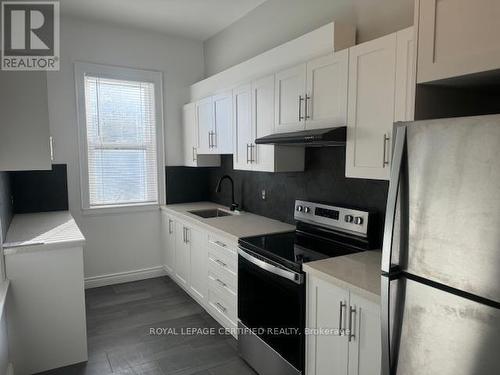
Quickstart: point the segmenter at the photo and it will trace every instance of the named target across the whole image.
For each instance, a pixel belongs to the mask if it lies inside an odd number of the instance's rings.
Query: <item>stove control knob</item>
[[[305,207],[304,210],[305,213],[310,213],[311,211],[310,207]]]
[[[296,209],[298,212],[302,212],[303,210],[303,206],[299,205],[299,207],[298,205]]]
[[[354,224],[358,225],[362,225],[363,223],[363,218],[361,217],[355,217],[354,220]]]
[[[345,215],[344,220],[346,221],[344,222],[351,223],[354,221],[354,217],[351,215]]]

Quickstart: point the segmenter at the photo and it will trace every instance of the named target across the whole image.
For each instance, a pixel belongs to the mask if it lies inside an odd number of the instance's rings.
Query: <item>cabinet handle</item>
[[[172,226],[173,221],[170,219],[169,220],[168,226],[169,230],[169,234],[172,234],[173,233]]]
[[[211,130],[208,134],[209,140],[209,147],[210,149],[213,148],[212,139],[212,134]]]
[[[342,336],[343,334],[342,326],[343,318],[343,312],[346,306],[346,303],[342,301],[340,301],[339,312],[339,335]]]
[[[254,150],[255,146],[254,144],[250,144],[250,163],[254,163],[256,160],[254,158]]]
[[[50,156],[50,160],[53,161],[54,161],[54,147],[53,136],[49,136],[49,140]]]
[[[183,243],[186,243],[186,229],[187,228],[183,227]]]
[[[305,114],[304,118],[307,120],[308,119],[310,119],[310,115],[307,113],[309,113],[308,108],[308,101],[311,100],[311,96],[310,96],[306,94],[305,99]]]
[[[246,154],[247,164],[250,163],[249,152],[250,145],[248,143],[246,146]]]
[[[299,95],[299,122],[303,120],[305,118],[302,115],[302,102],[304,101],[304,97],[303,99],[302,95]]]
[[[196,147],[192,147],[192,154],[193,162],[196,162],[197,160],[197,152]]]
[[[227,264],[218,259],[215,259],[216,264],[217,263],[223,267],[227,267]]]
[[[212,146],[213,148],[217,148],[217,134],[214,130],[212,133]]]
[[[185,228],[185,242],[186,244],[190,242],[189,239],[189,228]]]
[[[221,280],[217,278],[216,280],[222,287],[226,287],[228,285],[225,283]]]
[[[215,304],[216,306],[219,310],[220,311],[223,313],[225,313],[227,310],[227,308],[223,306],[223,305],[218,302]]]
[[[383,166],[384,168],[390,164],[388,156],[389,152],[387,152],[388,150],[388,145],[390,140],[390,136],[386,133],[385,135],[384,133],[383,144]]]
[[[224,243],[220,241],[216,241],[213,243],[221,247],[225,247],[224,248],[228,246]]]
[[[357,314],[356,313],[356,308],[351,306],[349,308],[349,326],[348,339],[350,343],[354,337],[355,339],[355,335],[353,332],[353,328],[352,330],[353,324],[353,315]]]

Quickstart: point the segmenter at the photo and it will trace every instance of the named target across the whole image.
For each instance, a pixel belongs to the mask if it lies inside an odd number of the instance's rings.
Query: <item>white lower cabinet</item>
[[[191,229],[181,222],[175,222],[175,256],[174,277],[180,284],[183,288],[188,289],[189,285],[190,267],[190,245],[189,230]]]
[[[205,229],[184,221],[163,211],[162,216],[162,224],[165,270],[172,278],[176,282],[210,313],[224,328],[234,330],[230,332],[236,337],[237,313],[237,244],[213,234]]]
[[[205,232],[192,228],[188,228],[188,238],[190,245],[190,285],[189,289],[195,299],[205,305],[207,294],[207,275],[208,277],[207,268],[207,246],[208,236]]]
[[[162,224],[162,245],[164,265],[165,270],[168,274],[172,274],[174,268],[175,260],[175,223],[172,217],[168,215],[163,211],[161,216]]]
[[[307,275],[307,295],[306,326],[315,334],[309,334],[306,339],[306,375],[375,375],[380,374],[381,356],[380,310],[379,305],[347,290],[336,286],[322,279]]]

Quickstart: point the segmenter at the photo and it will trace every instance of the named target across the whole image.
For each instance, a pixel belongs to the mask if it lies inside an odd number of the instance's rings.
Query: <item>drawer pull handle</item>
[[[215,241],[214,243],[219,246],[222,247],[226,247],[228,246],[224,243],[219,241]]]
[[[223,312],[221,313],[226,313],[227,309],[227,308],[223,306],[223,305],[218,302],[215,304],[219,311]]]
[[[224,267],[227,267],[227,264],[222,261],[218,259],[214,260],[220,265]]]
[[[216,280],[221,286],[225,287],[228,285],[225,283],[221,280],[217,278]]]

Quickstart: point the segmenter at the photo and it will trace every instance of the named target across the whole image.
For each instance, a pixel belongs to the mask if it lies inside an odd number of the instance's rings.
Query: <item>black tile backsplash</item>
[[[196,168],[177,166],[165,166],[166,178],[166,196],[167,204],[181,203],[201,201],[205,201],[210,200],[209,187],[209,168]]]
[[[225,174],[231,175],[235,183],[235,199],[243,210],[293,224],[293,209],[295,199],[300,199],[330,203],[338,205],[370,209],[378,213],[378,232],[382,234],[388,188],[388,181],[383,181],[345,178],[345,147],[326,147],[324,148],[306,148],[305,171],[290,173],[270,173],[233,170],[232,155],[222,155],[222,163],[220,168],[201,168],[167,167],[167,202],[172,203],[206,200],[213,201],[228,206],[231,202],[231,193],[230,184],[225,181],[219,194],[214,191],[219,178]],[[261,191],[266,190],[266,200],[261,199]]]
[[[12,216],[11,191],[10,193],[10,181],[8,172],[0,172],[0,231],[2,235],[1,237],[5,240],[6,234],[10,224]]]
[[[13,212],[17,214],[23,213],[44,212],[49,211],[68,210],[67,168],[66,164],[54,164],[51,171],[26,171],[10,172],[11,191],[13,198]]]

